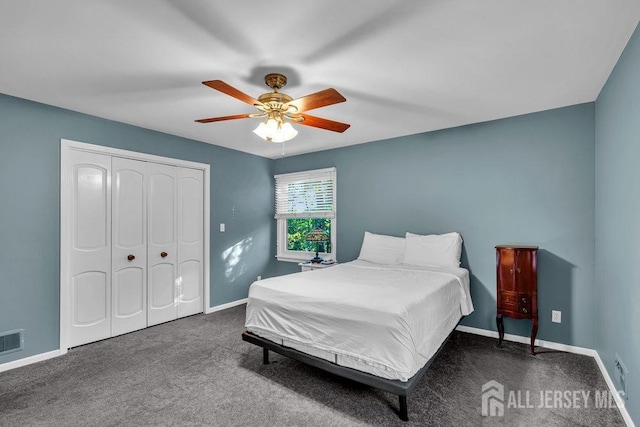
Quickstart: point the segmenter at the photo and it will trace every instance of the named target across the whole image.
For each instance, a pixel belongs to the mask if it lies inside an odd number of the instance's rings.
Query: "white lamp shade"
[[[274,135],[278,130],[278,123],[274,118],[270,118],[265,122],[267,131],[269,135]]]
[[[265,140],[267,140],[271,138],[272,132],[269,128],[266,123],[268,121],[262,121],[258,126],[253,132],[260,137]]]
[[[253,132],[260,137],[265,140],[277,143],[287,141],[294,138],[298,133],[289,122],[285,122],[280,126],[278,126],[278,122],[274,119],[272,118],[260,123],[256,129]]]
[[[294,138],[298,133],[289,122],[284,122],[278,130],[272,137],[272,142],[282,142],[290,140]]]

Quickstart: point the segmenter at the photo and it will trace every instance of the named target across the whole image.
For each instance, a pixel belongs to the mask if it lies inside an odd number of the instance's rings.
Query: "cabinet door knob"
[[[135,256],[133,254],[129,254],[127,257],[128,260],[131,261],[135,260]]]
[[[521,273],[521,269],[519,268],[517,268],[517,272],[520,273]]]
[[[510,269],[510,274],[514,274],[514,269]]]
[[[160,255],[163,259],[164,258],[168,256],[167,252],[163,251],[163,253],[162,251]]]
[[[525,313],[527,313],[528,312],[526,308],[522,308],[522,312]]]

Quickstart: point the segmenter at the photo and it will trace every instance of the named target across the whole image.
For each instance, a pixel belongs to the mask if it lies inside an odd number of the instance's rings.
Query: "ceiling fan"
[[[266,140],[273,142],[282,142],[292,139],[298,133],[289,122],[342,133],[351,126],[348,124],[309,115],[304,112],[347,101],[339,92],[332,88],[327,89],[295,99],[286,94],[277,92],[288,83],[286,76],[276,73],[272,73],[265,76],[265,84],[274,91],[262,94],[256,99],[220,80],[203,81],[203,84],[253,106],[260,111],[256,113],[241,114],[195,120],[199,123],[207,123],[246,118],[265,118],[253,132]]]

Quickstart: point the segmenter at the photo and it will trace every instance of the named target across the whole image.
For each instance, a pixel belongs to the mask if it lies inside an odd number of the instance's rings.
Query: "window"
[[[276,175],[275,180],[275,218],[277,222],[277,256],[279,260],[297,261],[306,260],[314,257],[317,250],[322,258],[335,258],[336,248],[335,239],[336,217],[336,168],[331,168]],[[316,243],[306,241],[307,234],[314,229],[320,229],[329,235],[329,241]]]

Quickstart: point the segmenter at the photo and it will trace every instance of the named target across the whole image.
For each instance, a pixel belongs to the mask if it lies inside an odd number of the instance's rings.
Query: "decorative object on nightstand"
[[[319,263],[313,263],[309,261],[302,262],[297,265],[301,268],[301,272],[310,271],[327,268],[334,266],[339,264],[336,261],[332,260],[326,260]]]
[[[323,260],[323,258],[319,257],[319,247],[320,243],[323,243],[329,241],[329,237],[327,233],[319,229],[315,229],[306,235],[305,240],[309,242],[316,242],[316,253],[315,257],[308,261],[312,263],[321,263]]]
[[[532,355],[536,355],[534,344],[537,333],[538,325],[537,280],[537,246],[497,245],[496,250],[497,302],[497,313],[496,320],[499,337],[498,346],[501,346],[504,336],[503,315],[516,319],[531,319],[533,323],[530,345]]]

